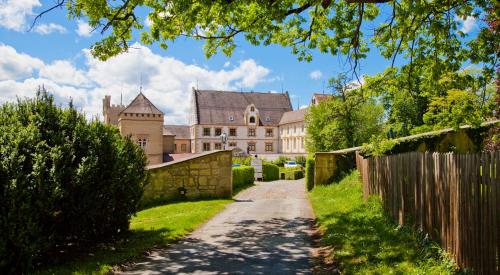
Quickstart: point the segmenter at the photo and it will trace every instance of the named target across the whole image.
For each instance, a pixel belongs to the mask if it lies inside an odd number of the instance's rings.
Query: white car
[[[298,167],[299,165],[294,161],[289,161],[285,162],[284,166],[285,168],[294,167]]]

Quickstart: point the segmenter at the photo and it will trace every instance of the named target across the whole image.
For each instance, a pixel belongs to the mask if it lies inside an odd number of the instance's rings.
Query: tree
[[[461,64],[466,58],[476,63],[481,62],[491,70],[495,69],[500,37],[481,24],[481,35],[470,40],[462,39],[467,35],[458,30],[456,17],[484,19],[485,15],[496,23],[498,16],[496,12],[498,7],[493,0],[452,0],[448,1],[380,0],[225,0],[202,1],[182,0],[169,1],[153,0],[125,0],[121,1],[99,0],[58,0],[54,6],[48,8],[36,18],[57,7],[65,6],[72,19],[87,17],[89,24],[105,36],[92,47],[92,54],[104,60],[128,49],[134,29],[141,31],[141,41],[147,45],[158,41],[161,47],[167,48],[168,42],[180,37],[188,37],[206,41],[205,50],[208,57],[220,50],[229,56],[236,46],[236,38],[239,34],[253,45],[265,45],[276,44],[291,48],[301,61],[312,59],[311,48],[324,53],[345,55],[350,61],[355,73],[358,67],[358,60],[365,57],[370,50],[368,43],[373,43],[385,58],[394,60],[401,53],[412,62],[421,57],[434,57],[437,62],[445,60],[451,64]],[[138,9],[147,10],[147,18],[140,18],[138,14]],[[145,28],[143,23],[145,19],[150,22],[150,28]]]
[[[368,141],[371,136],[379,134],[381,130],[382,119],[384,110],[382,106],[377,104],[373,98],[364,98],[360,89],[354,89],[347,82],[346,74],[341,74],[337,77],[330,79],[329,86],[332,91],[332,97],[315,105],[311,106],[306,117],[307,129],[307,143],[308,151],[312,152],[323,151],[328,151],[352,147],[360,145],[364,142]]]

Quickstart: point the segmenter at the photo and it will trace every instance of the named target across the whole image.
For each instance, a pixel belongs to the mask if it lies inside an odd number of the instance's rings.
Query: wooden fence
[[[372,194],[379,194],[386,210],[401,224],[408,222],[426,232],[453,256],[458,265],[464,268],[473,269],[475,274],[500,274],[500,183],[499,178],[500,152],[467,154],[410,152],[396,155],[364,158],[357,154],[356,163],[361,174],[365,199]]]

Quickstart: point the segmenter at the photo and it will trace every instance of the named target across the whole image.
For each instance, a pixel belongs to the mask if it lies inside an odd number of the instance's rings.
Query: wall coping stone
[[[176,164],[188,161],[202,157],[210,155],[215,154],[222,152],[232,152],[232,150],[218,150],[214,151],[210,151],[208,152],[195,154],[192,156],[178,160],[173,161],[169,162],[162,163],[160,164],[150,165],[146,167],[146,170],[150,170],[160,168],[165,167]]]

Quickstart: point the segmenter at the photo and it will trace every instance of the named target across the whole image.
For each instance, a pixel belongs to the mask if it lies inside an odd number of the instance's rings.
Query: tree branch
[[[37,22],[38,18],[39,19],[45,14],[59,7],[62,7],[65,2],[65,0],[58,0],[56,4],[48,9],[45,10],[38,14],[33,20],[32,24],[28,30],[29,33],[34,27]]]

